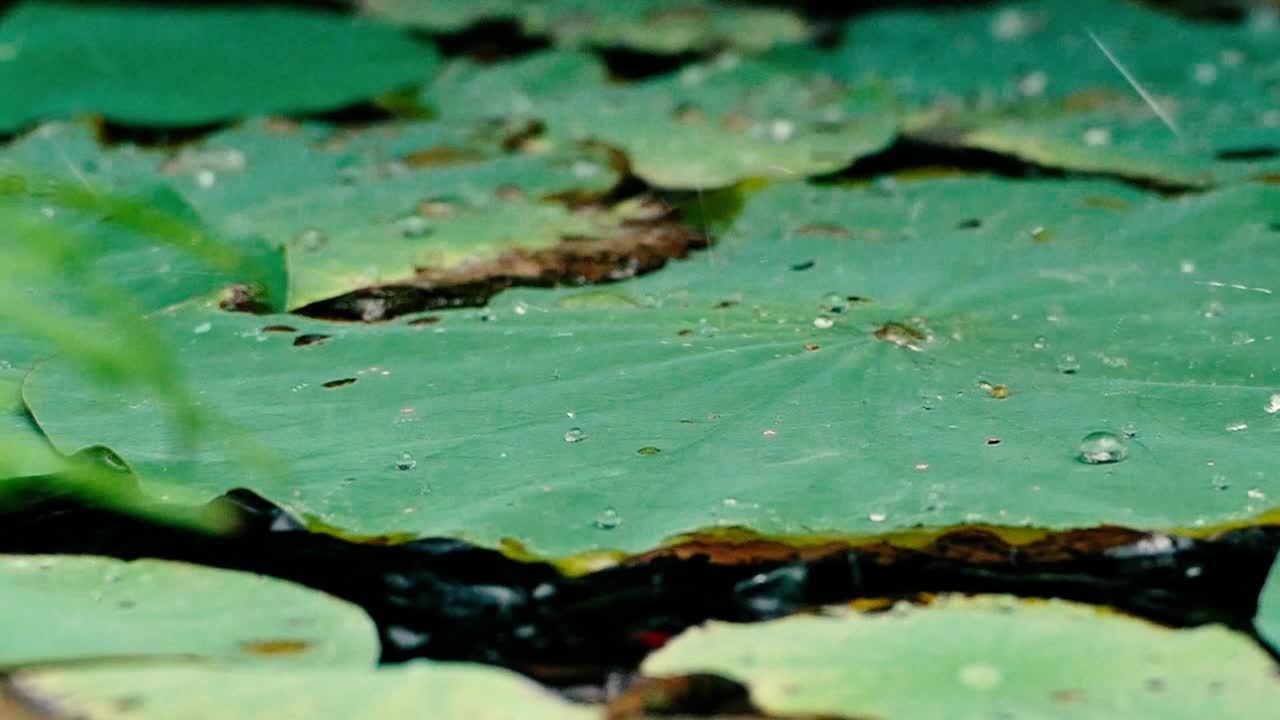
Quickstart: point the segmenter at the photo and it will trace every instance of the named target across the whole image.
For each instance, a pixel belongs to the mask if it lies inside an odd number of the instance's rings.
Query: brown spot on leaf
[[[408,167],[416,169],[446,165],[461,164],[479,161],[484,158],[482,154],[472,149],[449,146],[436,146],[436,147],[413,151],[404,155],[401,159]]]
[[[303,334],[294,339],[293,345],[297,347],[309,346],[325,342],[331,337],[329,335],[321,334]]]
[[[910,326],[895,322],[888,322],[873,333],[876,339],[898,346],[914,350],[919,350],[921,344],[927,340],[927,336],[919,330]]]
[[[1121,211],[1132,209],[1132,204],[1121,198],[1103,195],[1094,195],[1083,198],[1082,203],[1084,206],[1092,208],[1116,210]]]
[[[492,260],[474,262],[447,269],[421,269],[413,280],[391,285],[370,287],[300,308],[295,312],[312,317],[370,322],[393,318],[407,313],[447,308],[484,306],[494,294],[513,286],[553,287],[562,285],[573,286],[621,281],[661,268],[671,259],[683,259],[690,251],[708,246],[707,236],[670,218],[655,221],[625,220],[616,232],[604,237],[566,237],[553,247],[539,250],[513,249]]]
[[[1084,699],[1084,694],[1082,690],[1075,688],[1056,690],[1050,693],[1050,699],[1053,703],[1066,705],[1080,702]]]
[[[323,388],[330,389],[352,384],[356,382],[358,378],[351,377],[328,381],[321,384]]]
[[[241,650],[248,654],[264,656],[296,655],[307,651],[310,646],[308,641],[292,639],[277,639],[273,640],[254,641],[241,643]]]
[[[510,202],[524,200],[527,196],[523,189],[513,184],[504,184],[495,189],[495,196],[499,199]]]
[[[219,300],[219,307],[225,311],[261,314],[270,312],[270,308],[265,301],[266,292],[262,287],[252,284],[234,284],[225,288]]]
[[[850,232],[842,226],[834,223],[811,223],[801,226],[795,230],[796,234],[808,236],[822,236],[842,238],[847,238],[851,236]]]

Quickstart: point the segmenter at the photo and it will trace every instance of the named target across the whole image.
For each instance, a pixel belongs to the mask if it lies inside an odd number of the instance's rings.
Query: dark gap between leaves
[[[552,47],[550,41],[545,37],[525,34],[518,23],[511,19],[493,19],[479,22],[457,31],[433,33],[426,35],[434,41],[441,54],[446,57],[465,57],[480,64],[491,64],[501,61],[515,59]]]
[[[1280,157],[1280,147],[1272,147],[1260,146],[1258,147],[1244,147],[1219,150],[1215,155],[1218,160],[1236,162],[1242,162],[1262,160]]]
[[[1073,171],[1023,160],[1015,156],[982,149],[959,147],[901,135],[891,146],[877,153],[860,158],[847,168],[829,174],[811,177],[808,181],[820,185],[881,181],[898,175],[927,177],[931,175],[963,174],[986,174],[1015,179],[1109,179],[1167,196],[1206,189],[1163,182],[1152,178],[1131,177],[1116,173]],[[891,186],[881,186],[882,191],[891,192]]]
[[[645,655],[682,631],[708,620],[759,621],[858,599],[889,600],[935,593],[1005,593],[1028,597],[1054,597],[1108,606],[1172,627],[1219,623],[1250,634],[1258,596],[1280,544],[1280,526],[1232,529],[1207,540],[1110,526],[1052,533],[1031,542],[1011,543],[989,527],[962,527],[941,531],[918,548],[897,547],[883,540],[798,547],[740,532],[715,531],[694,536],[582,577],[566,577],[549,563],[517,561],[492,550],[441,537],[396,544],[388,537],[359,543],[309,531],[285,511],[247,490],[236,490],[210,503],[238,517],[238,531],[218,537],[156,524],[47,493],[48,483],[35,478],[23,500],[0,509],[0,553],[89,553],[126,559],[152,557],[259,573],[297,582],[360,605],[376,622],[382,642],[382,662],[395,663],[418,657],[482,662],[510,668],[556,687],[596,693],[610,677],[631,676]]]

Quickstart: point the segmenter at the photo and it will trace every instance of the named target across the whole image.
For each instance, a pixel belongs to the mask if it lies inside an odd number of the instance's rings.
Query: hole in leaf
[[[322,343],[328,340],[331,336],[324,334],[303,334],[294,339],[293,344],[296,347],[308,346]]]

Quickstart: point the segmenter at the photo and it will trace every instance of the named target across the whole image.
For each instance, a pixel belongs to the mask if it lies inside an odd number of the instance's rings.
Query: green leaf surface
[[[62,470],[63,462],[27,414],[21,399],[21,385],[27,369],[9,366],[0,368],[0,477],[42,475]]]
[[[0,666],[8,667],[64,661],[193,657],[218,661],[362,667],[370,667],[378,660],[379,644],[374,624],[357,606],[293,584],[268,577],[158,560],[123,561],[89,556],[10,556],[0,556],[0,631],[6,639],[0,651]]]
[[[565,235],[590,236],[602,230],[593,220],[542,198],[559,193],[603,194],[617,182],[618,175],[603,152],[569,145],[540,154],[504,153],[499,139],[481,128],[457,124],[409,123],[347,133],[322,125],[297,125],[261,120],[222,132],[174,153],[145,152],[134,148],[103,150],[82,126],[49,126],[9,152],[12,162],[35,164],[51,173],[74,171],[87,182],[134,188],[162,184],[181,194],[218,233],[250,248],[264,239],[273,247],[283,247],[288,261],[288,308],[296,308],[368,286],[411,279],[418,269],[445,270],[494,259],[511,250],[538,250],[556,245]],[[130,273],[155,278],[137,268],[148,265],[132,261]],[[181,285],[189,294],[206,277]]]
[[[1112,173],[1174,185],[1204,185],[1280,171],[1280,28],[1263,20],[1236,24],[1192,22],[1137,3],[1102,0],[1042,0],[963,10],[892,10],[850,20],[832,66],[850,72],[874,71],[888,79],[917,115],[908,125],[912,135],[935,142],[1007,153],[1037,163],[1080,171]],[[1178,128],[1172,131],[1126,78],[1127,72]]]
[[[1270,400],[1280,368],[1276,230],[1280,188],[1256,184],[1169,201],[1114,183],[950,179],[902,184],[895,190],[779,185],[752,196],[737,223],[710,252],[611,289],[509,290],[484,309],[440,312],[433,324],[343,325],[280,317],[243,317],[192,306],[158,320],[179,345],[183,366],[205,402],[287,456],[289,475],[246,474],[211,442],[194,457],[175,454],[164,431],[162,404],[96,389],[62,366],[45,365],[28,379],[24,396],[43,429],[62,452],[101,442],[118,450],[146,481],[165,474],[186,478],[199,500],[241,485],[333,525],[364,534],[391,531],[456,535],[490,545],[511,536],[543,554],[560,555],[596,548],[647,549],[671,534],[718,524],[743,524],[765,533],[870,532],[975,521],[1060,527],[1108,523],[1164,528],[1241,520],[1266,509],[1280,490],[1273,455],[1280,424]],[[1127,451],[1121,462],[1086,463],[1081,440],[1098,431],[1112,432]],[[291,324],[298,334],[261,332],[278,322]],[[324,342],[294,345],[303,333],[328,336]]]
[[[721,674],[746,684],[755,704],[772,715],[811,714],[903,720],[929,717],[976,720],[1004,717],[1063,720],[1110,717],[1169,720],[1214,717],[1267,717],[1280,702],[1280,686],[1271,659],[1245,636],[1216,625],[1175,631],[1085,606],[1056,601],[1026,603],[1002,596],[971,599],[946,598],[926,608],[902,608],[878,615],[802,616],[752,625],[714,624],[688,631],[646,659],[642,672],[658,676],[702,672]]]
[[[0,131],[12,131],[38,120],[61,118],[82,113],[99,113],[114,121],[145,126],[178,126],[206,124],[254,114],[330,110],[416,84],[429,77],[437,61],[434,49],[385,24],[315,11],[267,6],[213,7],[162,7],[122,4],[29,0],[7,12],[0,24]]]
[[[353,717],[388,718],[429,717],[440,720],[584,720],[602,717],[600,708],[569,703],[510,671],[486,666],[417,662],[366,670],[329,668],[205,668],[173,664],[120,668],[57,669],[22,672],[13,679],[16,689],[25,699],[88,720],[172,720],[217,720],[228,717],[270,720],[346,720]]]
[[[499,119],[514,125],[532,119],[543,122],[550,142],[595,141],[614,147],[627,154],[633,172],[651,184],[668,188],[690,189],[726,186],[749,177],[789,178],[833,171],[887,146],[893,139],[898,118],[889,88],[876,81],[850,82],[847,75],[814,70],[809,54],[779,51],[753,60],[726,54],[714,61],[687,66],[678,73],[632,84],[605,83],[599,61],[582,54],[552,52],[493,68],[461,63],[450,66],[437,84],[426,88],[422,99],[448,119]]]
[[[622,3],[605,0],[535,0],[516,3],[500,0],[481,0],[464,3],[445,3],[428,0],[361,0],[362,8],[371,15],[430,31],[456,32],[481,21],[516,21],[527,35],[549,36],[559,46],[618,47],[640,52],[666,54],[705,51],[726,47],[747,51],[761,51],[779,45],[807,40],[810,32],[807,22],[796,13],[781,8],[755,7],[705,0],[631,0]]]

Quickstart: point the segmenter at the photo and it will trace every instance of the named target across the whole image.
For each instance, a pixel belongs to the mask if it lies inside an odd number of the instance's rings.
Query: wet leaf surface
[[[636,176],[657,187],[683,189],[717,188],[752,177],[787,178],[836,171],[857,158],[883,149],[894,139],[897,112],[889,89],[879,81],[848,81],[845,75],[816,69],[809,55],[779,51],[754,60],[730,56],[681,68],[676,74],[628,84],[605,83],[601,62],[577,52],[548,52],[493,68],[458,61],[425,91],[424,100],[447,118],[500,120],[506,123],[537,122],[541,131],[532,142],[564,143],[590,140],[624,151]]]
[[[1092,608],[1056,601],[1029,603],[996,596],[972,599],[948,597],[922,608],[901,607],[882,614],[837,613],[826,617],[796,617],[755,625],[712,624],[687,633],[647,659],[643,667],[647,674],[719,673],[743,682],[757,706],[775,713],[823,713],[845,717],[986,719],[993,716],[1079,718],[1121,715],[1138,718],[1189,718],[1265,715],[1280,699],[1280,684],[1270,657],[1238,634],[1212,626],[1189,630],[1168,630]]]
[[[1195,23],[1141,4],[1103,0],[1045,0],[939,12],[891,9],[850,20],[833,63],[847,72],[876,72],[888,78],[911,111],[905,130],[913,137],[939,144],[990,150],[1053,167],[1113,174],[1190,187],[1232,181],[1274,171],[1279,159],[1280,114],[1274,93],[1280,73],[1280,31],[1265,10],[1237,23]]]
[[[250,238],[284,250],[288,266],[288,309],[298,308],[363,289],[413,279],[418,270],[439,274],[497,260],[512,251],[537,252],[555,247],[565,236],[602,237],[615,234],[624,217],[579,211],[545,199],[560,192],[600,196],[617,182],[618,176],[605,152],[573,146],[542,156],[502,151],[499,138],[479,138],[480,127],[431,123],[400,123],[357,132],[318,124],[298,125],[257,119],[170,153],[132,147],[102,148],[83,125],[46,125],[6,151],[6,161],[117,188],[163,185],[181,194],[209,225],[227,239]]]
[[[622,4],[597,0],[537,0],[513,4],[497,0],[462,3],[434,3],[415,0],[361,0],[360,7],[373,16],[430,31],[458,31],[482,21],[515,20],[525,33],[537,36],[548,35],[559,46],[620,47],[647,53],[666,54],[719,49],[725,46],[746,51],[758,51],[782,44],[801,42],[809,38],[809,28],[803,18],[787,9],[730,5],[706,0],[634,0]]]
[[[433,48],[387,25],[313,10],[249,5],[234,7],[163,7],[110,3],[28,0],[6,12],[0,27],[0,130],[13,131],[39,120],[92,113],[135,125],[164,126],[195,125],[272,112],[330,110],[415,84],[427,76],[437,63]]]
[[[45,434],[63,452],[99,442],[117,449],[147,483],[179,476],[196,502],[243,485],[325,524],[359,534],[444,534],[491,546],[512,537],[544,557],[601,549],[644,550],[677,533],[720,524],[744,525],[769,534],[862,533],[969,522],[1075,527],[1106,523],[1167,529],[1245,520],[1266,510],[1275,494],[1267,378],[1277,373],[1273,235],[1267,228],[1280,202],[1276,189],[1259,184],[1167,201],[1111,183],[948,179],[904,184],[897,191],[778,185],[751,198],[743,214],[712,251],[611,289],[508,290],[480,310],[439,310],[437,324],[342,325],[282,317],[251,317],[190,305],[156,320],[180,345],[184,372],[210,406],[285,456],[289,475],[246,471],[212,443],[193,456],[173,450],[161,421],[164,404],[98,391],[59,363],[46,364],[27,379],[23,395]],[[1099,430],[1122,436],[1124,461],[1095,464],[1081,442]],[[286,323],[329,339],[306,348],[261,327]],[[356,376],[339,406],[322,382]],[[802,232],[816,223],[842,227],[849,237]],[[1093,206],[1098,195],[1123,199],[1130,211]],[[804,274],[789,269],[798,257],[819,260]],[[415,460],[412,471],[397,469],[396,458],[407,451]],[[955,227],[976,215],[982,228]],[[1003,400],[984,387],[1007,387]],[[565,442],[574,427],[586,440]]]
[[[229,712],[240,718],[337,720],[354,717],[409,717],[419,715],[428,707],[431,717],[443,720],[505,720],[518,707],[519,717],[531,720],[583,720],[600,717],[600,709],[573,705],[510,673],[483,666],[418,662],[389,668],[255,669],[239,667],[204,667],[187,664],[162,664],[125,668],[97,667],[37,670],[20,673],[10,681],[18,697],[67,715],[92,720],[134,719],[158,720],[225,717]]]
[[[131,562],[88,556],[0,555],[0,630],[6,639],[0,654],[0,666],[7,668],[72,661],[198,658],[228,662],[276,662],[349,667],[371,666],[379,656],[374,625],[360,609],[335,598],[272,578],[160,560],[138,560]]]

